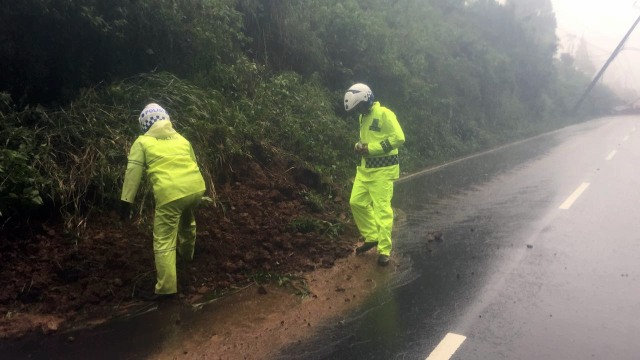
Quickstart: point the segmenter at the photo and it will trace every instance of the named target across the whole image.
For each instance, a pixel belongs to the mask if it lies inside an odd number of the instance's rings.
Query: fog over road
[[[281,359],[589,359],[637,359],[640,349],[637,335],[640,331],[640,222],[640,117],[601,118],[399,181],[396,187],[395,206],[403,216],[395,231],[397,255],[394,282],[381,287],[360,311],[323,330],[321,338],[285,349]],[[429,232],[443,232],[443,241],[434,241]]]

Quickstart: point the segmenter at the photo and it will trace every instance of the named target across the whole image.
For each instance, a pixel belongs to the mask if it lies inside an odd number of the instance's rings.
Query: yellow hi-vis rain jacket
[[[121,200],[133,203],[140,184],[143,173],[145,169],[152,184],[157,207],[189,195],[203,191],[207,188],[198,166],[191,144],[183,137],[174,130],[169,120],[159,120],[145,134],[138,137],[131,147],[122,191]]]
[[[380,255],[389,255],[392,248],[392,241],[391,236],[393,224],[393,210],[391,206],[391,202],[393,195],[393,180],[399,178],[398,147],[405,142],[405,136],[393,112],[381,106],[375,101],[369,113],[360,116],[360,142],[368,144],[369,154],[362,157],[360,164],[357,168],[357,172],[350,198],[350,204],[356,225],[366,242],[378,242],[377,249]]]
[[[389,179],[397,179],[399,174],[398,147],[405,142],[405,136],[393,112],[385,107],[381,106],[379,102],[374,102],[369,113],[359,116],[360,130],[360,142],[368,145],[369,154],[362,157],[361,162],[357,169],[356,179],[363,181],[367,181]]]

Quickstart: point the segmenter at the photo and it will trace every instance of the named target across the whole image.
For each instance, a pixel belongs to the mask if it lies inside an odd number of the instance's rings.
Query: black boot
[[[356,254],[359,255],[364,253],[377,246],[379,242],[375,241],[373,242],[366,242],[361,246],[356,248]]]
[[[139,292],[138,295],[139,298],[145,301],[161,301],[168,300],[172,299],[176,297],[176,293],[170,294],[157,294],[153,292]]]
[[[383,266],[387,266],[389,263],[390,259],[388,255],[379,255],[378,261],[378,265]]]

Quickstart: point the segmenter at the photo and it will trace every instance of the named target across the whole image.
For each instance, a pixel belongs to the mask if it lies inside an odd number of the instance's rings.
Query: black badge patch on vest
[[[380,132],[381,130],[380,126],[379,125],[379,119],[374,119],[371,126],[370,125],[369,130],[374,131]]]
[[[382,148],[385,153],[388,153],[393,150],[393,147],[388,139],[383,140],[385,141],[380,142],[380,144]]]

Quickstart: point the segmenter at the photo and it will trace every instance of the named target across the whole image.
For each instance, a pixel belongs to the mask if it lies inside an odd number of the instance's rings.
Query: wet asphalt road
[[[309,342],[290,347],[281,354],[282,359],[427,359],[437,346],[454,345],[449,351],[453,356],[431,357],[440,359],[640,359],[640,158],[640,117],[629,116],[602,119],[571,127],[481,156],[459,162],[397,182],[394,204],[405,216],[394,231],[397,260],[393,282],[378,291],[360,311],[321,331],[323,335]],[[444,241],[428,241],[427,233],[441,230]]]
[[[332,322],[320,331],[322,335],[305,343],[290,346],[281,353],[279,359],[426,359],[442,343],[450,345],[451,333],[458,335],[459,348],[451,347],[452,359],[640,359],[640,231],[640,117],[617,117],[598,120],[568,128],[404,179],[397,182],[394,203],[400,215],[395,231],[395,264],[381,271],[393,272],[391,283],[378,285],[378,291],[356,312]],[[69,334],[30,338],[14,343],[0,345],[0,359],[122,359],[143,359],[173,336],[176,326],[164,326],[168,317],[191,324],[189,332],[196,336],[207,325],[198,323],[198,313],[176,308],[110,323],[92,330],[74,332],[73,347],[68,340]],[[428,232],[442,232],[444,241],[429,241]]]

